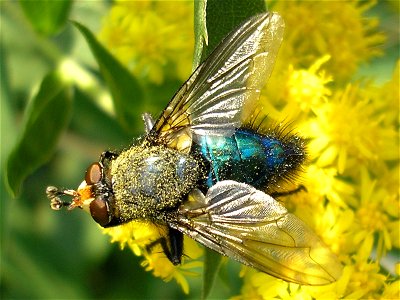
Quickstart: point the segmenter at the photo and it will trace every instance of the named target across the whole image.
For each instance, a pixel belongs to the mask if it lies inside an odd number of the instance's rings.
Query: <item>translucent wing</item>
[[[270,75],[283,37],[284,23],[281,17],[276,14],[265,13],[253,17],[229,34],[214,51],[195,71],[188,80],[175,95],[155,124],[148,137],[171,147],[183,150],[191,144],[191,140],[194,135],[231,135],[235,127],[238,127],[244,104],[252,103],[257,101],[261,90]]]
[[[178,211],[178,219],[170,225],[208,247],[222,254],[230,257],[242,263],[279,278],[301,284],[314,285],[324,285],[335,281],[340,277],[342,268],[336,257],[305,223],[290,213],[281,205],[270,196],[248,185],[231,181],[221,181],[209,189],[205,197],[200,191],[190,196],[191,200],[182,205]]]

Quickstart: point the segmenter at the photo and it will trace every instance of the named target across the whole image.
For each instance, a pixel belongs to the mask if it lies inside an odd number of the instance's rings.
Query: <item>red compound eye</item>
[[[104,227],[105,226],[111,221],[111,216],[110,218],[108,203],[104,200],[100,198],[95,198],[90,204],[90,212],[93,219],[100,225]]]
[[[88,185],[92,185],[98,183],[102,178],[102,166],[97,162],[95,162],[88,167],[87,172],[86,170],[85,180]]]

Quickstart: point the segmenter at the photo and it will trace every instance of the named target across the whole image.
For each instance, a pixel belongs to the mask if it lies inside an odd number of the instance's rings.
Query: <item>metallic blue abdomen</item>
[[[273,136],[262,135],[247,129],[237,129],[235,133],[230,137],[218,136],[201,136],[199,142],[195,146],[202,156],[208,163],[208,173],[204,184],[208,187],[213,186],[217,181],[228,180],[233,180],[249,184],[259,189],[263,189],[273,182],[276,183],[279,179],[284,177],[291,171],[297,168],[304,158],[304,150],[303,145],[299,145],[298,139],[289,141]]]

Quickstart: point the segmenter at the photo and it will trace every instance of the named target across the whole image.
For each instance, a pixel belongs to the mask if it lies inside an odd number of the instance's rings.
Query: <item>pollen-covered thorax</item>
[[[165,214],[177,207],[195,185],[199,176],[199,165],[195,158],[189,155],[170,149],[160,146],[152,147],[134,146],[120,154],[112,163],[110,167],[112,182],[112,187],[115,198],[112,204],[113,214],[123,220],[141,219],[152,220],[163,220]]]

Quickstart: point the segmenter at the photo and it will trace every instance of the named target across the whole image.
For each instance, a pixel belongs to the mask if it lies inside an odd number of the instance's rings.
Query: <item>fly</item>
[[[183,234],[220,253],[261,271],[288,281],[309,285],[322,285],[336,281],[340,275],[342,267],[336,257],[310,228],[272,197],[280,194],[272,192],[280,183],[291,179],[300,168],[305,159],[305,141],[298,136],[275,129],[265,129],[264,123],[251,108],[258,100],[261,89],[271,74],[283,36],[284,22],[277,13],[264,13],[252,17],[229,34],[179,89],[157,120],[153,120],[148,114],[144,115],[146,134],[142,142],[120,152],[104,152],[98,161],[88,167],[84,180],[76,190],[66,190],[48,186],[47,193],[53,209],[58,210],[64,207],[71,209],[78,207],[89,212],[95,221],[103,227],[116,226],[134,220],[149,221],[166,229],[167,235],[159,241],[166,255],[173,264],[180,264],[183,251]],[[61,201],[62,195],[72,196],[72,202]]]

